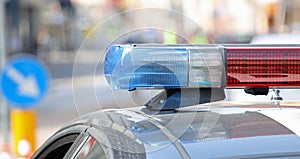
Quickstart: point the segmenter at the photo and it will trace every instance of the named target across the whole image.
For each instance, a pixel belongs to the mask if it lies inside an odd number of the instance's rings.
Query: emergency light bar
[[[253,87],[300,87],[300,45],[272,45],[268,46],[258,45],[168,45],[158,45],[112,45],[108,50],[105,61],[105,75],[112,87],[116,89],[127,89],[132,90],[138,88],[163,88],[167,89],[186,88],[216,88]]]

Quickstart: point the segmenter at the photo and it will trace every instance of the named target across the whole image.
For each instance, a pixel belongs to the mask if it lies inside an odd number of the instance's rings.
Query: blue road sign
[[[1,91],[4,96],[12,106],[23,109],[30,108],[44,97],[46,93],[48,86],[48,74],[46,70],[42,64],[38,60],[33,57],[29,56],[20,56],[11,60],[5,67],[2,73],[1,78]]]

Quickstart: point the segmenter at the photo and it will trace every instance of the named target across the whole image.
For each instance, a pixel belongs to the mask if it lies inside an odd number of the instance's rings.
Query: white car
[[[226,95],[224,89],[235,88],[245,88],[245,92],[252,95],[267,95],[270,88],[296,88],[300,86],[300,46],[282,45],[263,46],[241,45],[154,45],[115,45],[110,47],[107,53],[104,69],[105,75],[113,89],[126,89],[132,91],[140,89],[164,89],[143,106],[135,108],[107,110],[94,112],[76,119],[53,135],[32,157],[42,159],[62,158],[81,159],[81,158],[102,159],[124,158],[128,159],[163,158],[228,158],[233,159],[250,158],[269,159],[286,158],[293,159],[300,158],[300,102],[282,102],[279,96],[274,96],[273,100],[264,102],[253,101],[249,103],[223,101]]]
[[[300,44],[300,34],[277,34],[273,33],[275,34],[269,34],[254,36],[250,43],[253,44],[281,44],[279,45],[286,44]]]

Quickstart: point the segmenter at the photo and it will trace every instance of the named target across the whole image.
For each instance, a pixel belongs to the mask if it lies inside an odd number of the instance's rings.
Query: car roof
[[[120,109],[112,109],[94,112],[81,117],[71,123],[81,123],[91,127],[95,127],[97,131],[94,131],[96,137],[99,134],[103,135],[103,130],[108,128],[125,134],[133,140],[143,144],[146,148],[147,154],[155,158],[159,155],[168,155],[164,151],[168,151],[169,145],[173,145],[175,141],[171,141],[172,138],[178,139],[178,144],[180,144],[188,155],[193,158],[198,156],[200,150],[205,149],[214,150],[215,153],[207,151],[201,152],[204,158],[242,157],[253,158],[262,157],[263,155],[270,156],[293,154],[300,155],[300,143],[299,132],[293,131],[293,127],[288,126],[281,120],[277,120],[276,116],[283,118],[279,114],[284,114],[293,120],[297,122],[297,116],[300,116],[300,110],[296,104],[286,103],[280,108],[274,104],[270,103],[260,103],[258,104],[250,103],[242,105],[235,102],[222,102],[224,107],[215,106],[222,103],[217,101],[212,108],[207,104],[198,107],[181,109],[177,111],[161,112],[150,112],[147,110],[138,108]],[[294,122],[294,127],[298,127],[296,122]],[[240,147],[247,144],[246,148]],[[110,135],[110,132],[105,135]]]
[[[96,139],[99,143],[110,150],[118,150],[133,153],[144,154],[149,158],[178,158],[187,156],[193,158],[199,158],[199,153],[204,158],[255,158],[264,157],[268,158],[283,157],[300,157],[300,133],[298,121],[300,115],[299,102],[280,102],[280,107],[275,102],[245,103],[224,101],[220,102],[209,103],[185,108],[177,110],[161,112],[155,112],[139,107],[123,109],[109,109],[96,111],[79,117],[60,130],[48,140],[44,146],[58,138],[69,133],[80,132],[90,135]],[[135,148],[131,148],[134,143]],[[124,147],[129,148],[124,150]]]

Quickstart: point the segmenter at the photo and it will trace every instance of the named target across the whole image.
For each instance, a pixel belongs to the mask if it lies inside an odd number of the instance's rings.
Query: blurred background
[[[5,5],[6,29],[6,42],[7,53],[12,54],[22,52],[29,52],[36,55],[48,54],[50,58],[57,51],[69,52],[73,52],[78,49],[84,39],[88,37],[89,47],[85,49],[101,49],[96,45],[101,40],[109,39],[110,34],[126,23],[127,19],[133,19],[138,17],[123,17],[118,24],[114,24],[99,37],[97,35],[89,34],[94,28],[97,25],[113,15],[130,9],[145,8],[160,8],[174,10],[179,12],[192,19],[207,32],[215,43],[249,43],[254,35],[273,33],[298,33],[300,29],[298,12],[300,5],[298,0],[290,0],[286,1],[280,0],[241,0],[237,1],[229,0],[214,0],[210,1],[200,0],[192,0],[188,2],[177,0],[163,0],[158,2],[151,0],[50,0],[34,1],[32,0],[4,0]],[[191,28],[190,33],[190,38],[196,40],[197,33],[196,28]],[[127,23],[139,23],[139,21],[128,21]]]
[[[0,0],[4,7],[4,32],[0,32],[5,37],[5,44],[2,49],[5,53],[1,60],[9,60],[12,56],[22,53],[31,54],[42,60],[47,67],[51,78],[49,90],[47,96],[33,108],[37,114],[37,127],[36,138],[38,147],[57,130],[75,117],[99,109],[126,107],[142,105],[150,97],[154,94],[142,92],[113,92],[107,84],[101,73],[101,60],[103,52],[109,43],[163,43],[167,44],[186,43],[200,44],[215,43],[283,43],[292,37],[295,43],[300,43],[300,0],[192,0],[186,1],[180,0],[53,0]],[[171,14],[167,17],[142,17],[138,14],[118,14],[132,9],[139,9],[147,7],[171,10],[187,17],[195,25],[188,25]],[[168,23],[174,26],[175,33],[163,30],[158,30],[151,28],[136,30],[116,39],[119,30],[125,26],[139,26],[139,23],[143,23],[149,18],[157,18],[160,23]],[[228,100],[248,98],[235,91],[228,93]],[[116,14],[120,15],[113,22],[105,23]],[[0,140],[4,140],[2,134]],[[99,24],[104,27],[99,28]]]

